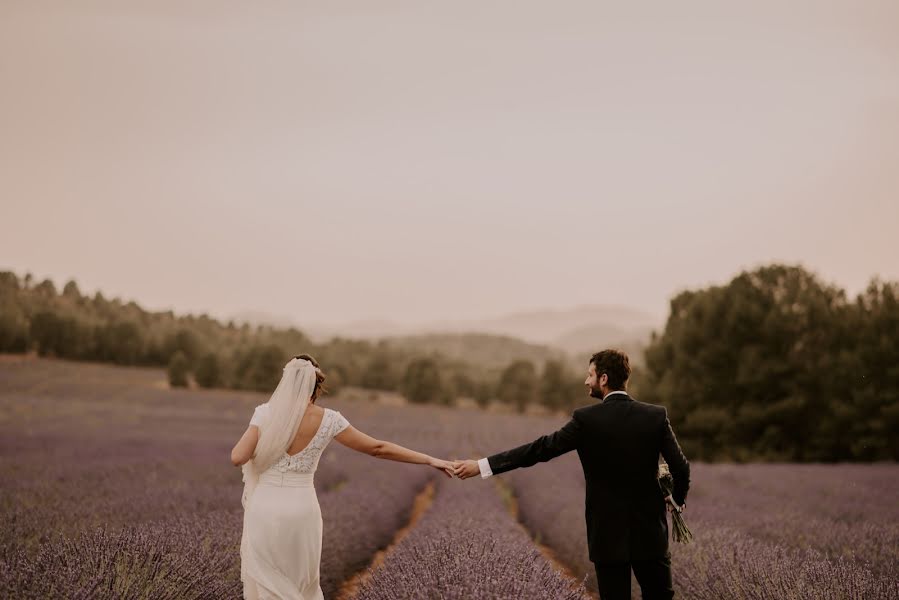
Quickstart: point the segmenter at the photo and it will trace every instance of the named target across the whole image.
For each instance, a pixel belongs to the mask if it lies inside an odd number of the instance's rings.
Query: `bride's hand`
[[[453,476],[453,465],[451,462],[439,459],[431,458],[429,465],[430,466],[444,473],[447,477],[452,478]]]

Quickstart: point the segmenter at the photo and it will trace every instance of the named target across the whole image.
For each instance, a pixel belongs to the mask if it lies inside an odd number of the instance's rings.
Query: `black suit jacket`
[[[674,481],[673,500],[684,505],[689,486],[689,464],[677,442],[664,407],[638,402],[624,394],[611,394],[604,401],[574,411],[572,419],[558,431],[514,449],[488,457],[491,470],[496,474],[546,461],[573,450],[577,450],[586,480],[585,511],[590,561],[627,561],[660,558],[668,553],[668,527],[664,497],[657,480],[659,455],[668,463]]]

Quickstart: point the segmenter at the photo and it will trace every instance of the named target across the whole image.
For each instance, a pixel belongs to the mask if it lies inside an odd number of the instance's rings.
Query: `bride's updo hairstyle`
[[[319,364],[315,358],[308,354],[302,354],[293,357],[294,359],[307,360],[312,363],[316,370],[316,383],[311,398],[313,405],[318,398],[322,393],[328,394],[327,388],[325,388],[323,384],[327,376],[322,371]]]

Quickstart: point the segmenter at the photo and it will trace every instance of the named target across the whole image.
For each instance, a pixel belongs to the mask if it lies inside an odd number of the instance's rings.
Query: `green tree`
[[[482,408],[486,408],[490,402],[495,396],[495,385],[488,380],[484,380],[477,383],[475,387],[473,396],[478,405]]]
[[[8,291],[14,293],[18,291],[22,287],[16,274],[10,271],[0,271],[0,291],[4,292]]]
[[[450,392],[450,397],[458,397],[475,398],[477,385],[473,378],[461,370],[458,370],[452,373],[448,387]]]
[[[346,381],[346,376],[343,368],[339,365],[323,368],[326,375],[325,385],[329,395],[337,395],[344,386]]]
[[[86,328],[82,327],[77,320],[71,317],[58,315],[54,312],[45,310],[37,313],[31,318],[29,336],[35,344],[38,355],[65,358],[80,358],[87,354],[87,346],[89,338]]]
[[[46,300],[51,300],[55,298],[57,294],[56,287],[50,279],[46,279],[35,286],[33,290],[36,296],[44,298]]]
[[[24,311],[16,304],[12,298],[0,297],[0,352],[24,353],[28,350],[29,342],[29,323]]]
[[[166,354],[170,356],[179,351],[181,351],[189,361],[193,362],[202,354],[202,345],[199,337],[197,333],[186,326],[182,326],[173,334],[168,337],[165,344]]]
[[[419,358],[411,361],[407,367],[403,379],[401,388],[403,393],[410,402],[417,403],[440,402],[445,401],[445,391],[440,371],[436,362],[430,358]]]
[[[126,365],[133,365],[141,362],[144,352],[144,341],[142,332],[137,324],[129,321],[118,321],[104,324],[94,329],[94,357],[100,360]]]
[[[219,358],[215,353],[207,353],[198,360],[195,370],[195,378],[199,386],[206,388],[212,388],[222,386],[223,384],[222,370]]]
[[[539,384],[539,398],[541,403],[548,408],[555,411],[569,408],[574,399],[571,395],[573,375],[568,372],[560,361],[550,360],[544,365]]]
[[[382,352],[376,352],[370,359],[362,374],[360,383],[362,387],[379,390],[386,390],[393,391],[398,389],[399,385],[399,375],[393,361],[390,356]]]
[[[899,283],[885,283],[875,279],[850,307],[841,332],[842,351],[838,353],[840,365],[835,371],[834,389],[843,391],[831,402],[841,418],[829,429],[827,439],[841,441],[827,448],[835,458],[851,457],[856,460],[896,460],[899,456]]]
[[[646,385],[641,386],[642,400],[665,404],[686,449],[699,458],[759,458],[777,460],[826,460],[821,451],[822,420],[830,411],[827,404],[835,399],[834,360],[845,341],[840,339],[838,324],[846,317],[845,292],[822,283],[815,275],[795,266],[772,265],[738,275],[728,285],[681,293],[671,301],[671,311],[663,333],[654,337],[646,352]]]
[[[498,387],[498,397],[504,403],[514,405],[519,412],[523,412],[528,405],[536,402],[538,395],[538,383],[536,369],[532,362],[525,360],[520,360],[512,363],[502,372]]]
[[[188,377],[190,369],[189,361],[184,353],[180,351],[176,351],[172,356],[169,363],[167,371],[170,387],[187,387],[188,383]]]
[[[272,392],[280,380],[288,357],[281,347],[271,344],[252,347],[238,355],[235,370],[235,380],[238,388]]]
[[[62,296],[74,301],[78,301],[81,300],[81,294],[76,282],[74,280],[70,280],[64,285]]]

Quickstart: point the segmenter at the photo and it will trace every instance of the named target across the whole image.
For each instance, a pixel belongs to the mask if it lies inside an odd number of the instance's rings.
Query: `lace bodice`
[[[342,416],[340,412],[325,408],[321,423],[315,435],[304,449],[293,455],[289,455],[286,449],[281,458],[269,469],[283,472],[314,473],[322,453],[333,438],[349,426],[347,419]],[[268,407],[267,403],[256,407],[250,424],[260,426],[264,423]]]

